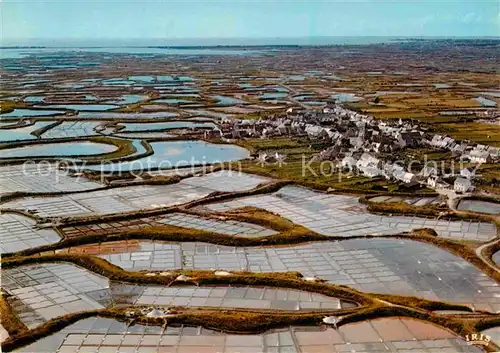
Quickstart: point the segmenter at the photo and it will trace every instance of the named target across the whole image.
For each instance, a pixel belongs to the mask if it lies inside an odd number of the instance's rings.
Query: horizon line
[[[191,37],[101,37],[97,38],[93,37],[33,37],[26,38],[24,37],[3,37],[2,41],[9,40],[132,40],[130,39],[139,40],[182,40],[205,39],[290,39],[323,38],[500,38],[500,35],[474,35],[470,36],[462,35],[318,35],[316,36],[273,36],[251,37]]]

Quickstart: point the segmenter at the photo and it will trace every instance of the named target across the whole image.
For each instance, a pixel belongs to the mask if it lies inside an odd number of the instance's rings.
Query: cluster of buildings
[[[394,180],[410,186],[418,184],[426,186],[433,189],[440,188],[452,188],[456,192],[462,193],[469,192],[474,190],[473,181],[476,176],[476,167],[460,168],[460,175],[441,173],[438,168],[427,165],[417,172],[411,171],[407,171],[404,166],[398,163],[385,162],[369,153],[364,152],[358,157],[354,154],[347,156],[340,160],[338,166],[343,169],[351,171],[357,171],[366,176],[371,178],[378,177],[382,177],[388,180]]]
[[[500,160],[500,148],[456,140],[450,137],[426,132],[417,125],[401,121],[382,121],[344,108],[339,105],[319,111],[306,111],[294,114],[290,109],[286,114],[272,116],[265,119],[253,120],[223,120],[217,130],[205,133],[209,137],[221,137],[227,139],[237,139],[247,137],[260,138],[283,137],[291,136],[298,137],[306,137],[313,142],[328,146],[317,155],[318,160],[336,161],[338,168],[359,172],[369,177],[381,177],[398,181],[407,184],[424,184],[432,188],[452,188],[458,192],[467,192],[473,190],[473,181],[475,174],[472,169],[463,168],[459,175],[440,173],[437,169],[426,166],[421,171],[407,171],[401,163],[394,163],[395,152],[409,148],[430,148],[451,152],[453,156],[461,161],[475,164],[490,163]]]
[[[457,141],[448,136],[436,135],[432,135],[432,139],[427,143],[432,147],[451,151],[453,156],[458,157],[463,161],[468,161],[472,163],[492,163],[500,158],[500,148],[481,144],[472,144],[466,141]]]

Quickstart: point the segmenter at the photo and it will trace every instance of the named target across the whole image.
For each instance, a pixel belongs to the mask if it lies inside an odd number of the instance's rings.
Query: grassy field
[[[416,120],[424,124],[424,126],[442,134],[447,134],[456,139],[461,140],[469,140],[477,143],[488,144],[494,146],[500,146],[500,125],[491,124],[474,121],[478,119],[472,115],[460,116],[454,116],[440,115],[436,112],[428,112],[416,110],[403,110],[397,111],[380,108],[365,108],[360,104],[352,104],[348,106],[365,114],[372,115],[379,119],[409,119]]]
[[[411,119],[419,121],[438,132],[448,134],[454,138],[462,140],[466,139],[479,143],[484,143],[500,147],[500,125],[495,125],[473,122],[479,118],[472,114],[459,116],[439,115],[443,111],[464,111],[481,108],[481,104],[473,99],[481,93],[472,91],[473,89],[453,82],[452,78],[445,75],[441,77],[421,77],[418,82],[422,86],[407,88],[407,90],[417,94],[385,94],[377,96],[378,106],[370,103],[376,98],[367,98],[363,101],[354,103],[347,103],[346,107],[353,109],[380,119]],[[370,85],[374,84],[373,80],[379,80],[379,84],[386,90],[393,91],[400,91],[402,87],[395,87],[394,82],[384,81],[383,77],[367,78],[368,82],[362,87],[356,87],[357,94],[362,96]],[[486,84],[492,84],[498,81],[497,77],[489,75],[469,75],[464,73],[462,79],[470,77],[471,82],[480,82],[487,91]],[[450,87],[445,89],[432,89],[432,83],[439,82],[450,82]]]
[[[0,101],[0,113],[8,113],[12,111],[16,108],[21,108],[27,105],[21,102],[17,102],[8,100],[5,101]]]
[[[463,123],[445,123],[441,124],[438,130],[448,134],[452,137],[459,140],[470,140],[479,143],[500,147],[500,125],[491,124],[476,122],[465,122]]]
[[[278,151],[286,155],[285,161],[280,165],[274,162],[263,164],[255,160],[242,163],[243,170],[247,172],[284,180],[290,180],[302,185],[323,190],[331,189],[361,194],[372,193],[377,193],[385,191],[408,191],[404,189],[400,189],[399,184],[382,178],[372,178],[338,170],[333,161],[323,161],[315,160],[310,162],[316,154],[322,150],[321,146],[315,146],[305,139],[276,138],[278,139],[252,139],[242,140],[238,144],[247,148],[254,153],[261,151]],[[429,190],[423,189],[418,192],[426,192]]]
[[[288,156],[281,165],[273,161],[263,164],[256,160],[242,162],[242,167],[244,171],[283,180],[290,180],[302,185],[323,190],[332,189],[355,193],[406,192],[415,191],[422,193],[433,193],[433,191],[426,188],[408,189],[399,183],[381,177],[373,178],[342,171],[336,168],[335,162],[314,160],[310,162],[320,150],[309,146],[305,142],[295,141],[289,139],[263,140],[256,139],[243,141],[241,144],[256,153],[260,151],[273,151],[278,150]],[[449,171],[454,170],[458,173],[460,164],[452,159],[451,152],[445,152],[428,149],[408,149],[395,156],[399,159],[407,161],[419,161],[419,163],[412,162],[412,172],[417,173],[424,167],[426,161],[436,161],[439,168],[444,168]],[[496,193],[500,193],[500,169],[495,165],[485,165],[480,172],[485,182],[477,185],[478,189]]]
[[[476,173],[481,175],[481,183],[476,184],[477,190],[489,192],[500,195],[500,169],[498,165],[492,164],[484,164],[479,167],[479,169]]]

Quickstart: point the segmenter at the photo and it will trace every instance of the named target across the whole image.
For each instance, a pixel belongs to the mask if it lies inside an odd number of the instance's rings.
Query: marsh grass
[[[26,326],[14,312],[8,302],[6,298],[4,292],[0,296],[0,322],[4,329],[8,332],[10,336],[15,336],[23,333],[29,329]]]

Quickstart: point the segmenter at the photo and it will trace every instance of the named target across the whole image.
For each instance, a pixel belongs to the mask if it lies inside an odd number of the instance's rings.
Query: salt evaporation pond
[[[261,100],[274,99],[280,98],[284,98],[288,96],[288,93],[280,92],[276,93],[272,93],[266,92],[267,93],[263,93],[261,96],[257,97]]]
[[[154,81],[154,77],[152,76],[138,75],[140,76],[130,76],[129,75],[128,80],[134,81],[138,81],[141,82],[150,83]]]
[[[183,99],[173,98],[170,98],[166,99],[158,99],[153,101],[153,102],[158,103],[177,104],[184,103],[192,103],[192,101],[187,100]]]
[[[289,75],[287,78],[288,80],[293,81],[301,81],[305,80],[305,76],[301,75]]]
[[[494,101],[483,97],[478,97],[473,99],[478,102],[483,106],[488,107],[494,107],[498,104]]]
[[[33,55],[38,55],[51,54],[64,51],[72,52],[76,50],[84,52],[118,54],[139,54],[170,55],[193,56],[220,55],[239,55],[243,56],[258,55],[264,52],[260,50],[236,49],[208,48],[172,48],[144,46],[116,46],[112,47],[60,47],[56,48],[52,47],[31,49],[33,48],[11,48],[0,51],[0,59],[24,58]],[[72,65],[46,65],[47,68],[75,68],[78,66]],[[19,66],[9,66],[10,69],[20,69],[25,67]],[[78,64],[82,67],[82,62]]]
[[[363,99],[361,97],[357,97],[355,94],[351,93],[340,93],[332,96],[335,99],[340,102],[357,102],[361,100]]]
[[[110,104],[64,104],[58,105],[60,104],[56,104],[54,105],[50,105],[44,106],[48,108],[63,109],[67,109],[81,111],[104,111],[119,108],[119,106]]]
[[[212,98],[216,100],[217,100],[217,104],[221,106],[230,106],[238,104],[245,103],[244,101],[233,97],[218,95],[212,96]]]
[[[151,119],[168,118],[177,117],[178,115],[177,113],[163,112],[141,113],[129,113],[107,112],[83,112],[78,114],[78,118],[95,118],[99,119],[103,118],[124,119]]]
[[[303,101],[303,104],[313,106],[320,106],[327,105],[327,102],[319,101]]]
[[[293,97],[292,98],[299,101],[309,99],[314,97],[316,95],[312,94],[300,94],[302,95],[298,95]]]
[[[447,84],[437,83],[432,85],[435,87],[433,88],[440,89],[451,88],[451,85]]]
[[[227,118],[231,116],[231,114],[216,112],[205,110],[196,110],[190,109],[192,110],[186,110],[186,112],[199,116],[204,116],[211,117],[219,119],[222,119]]]
[[[194,80],[190,77],[186,76],[175,76],[164,75],[160,76],[157,76],[157,81],[168,82],[190,82]]]
[[[241,147],[233,145],[217,144],[208,143],[203,141],[164,141],[160,142],[152,142],[151,145],[154,151],[154,155],[127,162],[87,166],[86,169],[106,171],[126,171],[139,170],[146,171],[158,168],[162,168],[183,167],[202,164],[208,164],[240,160],[244,159],[249,157],[249,151]]]
[[[165,130],[169,129],[190,128],[214,128],[217,126],[214,124],[209,122],[205,123],[200,123],[181,121],[175,121],[171,122],[145,123],[124,123],[125,129],[119,131],[122,132],[135,132],[144,131]]]
[[[166,132],[162,131],[158,131],[154,132],[130,132],[116,133],[112,136],[124,138],[130,139],[128,138],[141,139],[148,139],[167,138],[176,137],[176,135],[170,134]]]
[[[0,150],[0,158],[30,157],[51,156],[49,157],[62,156],[87,155],[93,155],[109,153],[116,151],[117,147],[113,145],[79,141],[78,142],[56,143],[33,145],[15,148],[4,149]]]
[[[199,98],[200,98],[200,95],[196,93],[173,93],[168,95],[170,97],[176,97],[174,98],[182,97]]]
[[[129,81],[122,79],[109,79],[102,81],[102,83],[105,86],[129,86],[133,85],[134,82],[133,81]]]
[[[55,123],[52,121],[40,121],[32,125],[17,128],[13,129],[0,129],[0,142],[14,141],[19,140],[26,140],[35,139],[38,138],[30,133],[41,128],[49,125]]]
[[[495,253],[494,253],[492,257],[493,261],[498,265],[500,266],[500,251],[499,251]]]
[[[481,94],[488,95],[494,97],[500,97],[500,92],[480,92]]]
[[[43,116],[49,116],[61,114],[63,114],[66,112],[59,110],[45,110],[23,109],[14,109],[14,110],[8,113],[6,113],[0,114],[0,118],[5,117],[22,117]]]
[[[145,100],[148,99],[148,96],[143,95],[123,94],[119,99],[106,101],[105,103],[110,104],[116,104],[120,105],[131,104],[137,103]]]
[[[163,75],[157,76],[141,75],[138,75],[134,76],[129,76],[128,79],[129,80],[138,82],[151,83],[156,81],[161,82],[189,82],[193,81],[193,79],[187,76],[179,76]]]
[[[496,203],[478,200],[461,200],[457,208],[460,210],[470,211],[491,214],[500,214],[500,203]]]
[[[45,97],[41,96],[29,96],[23,99],[24,102],[35,103],[42,103],[44,101]]]

